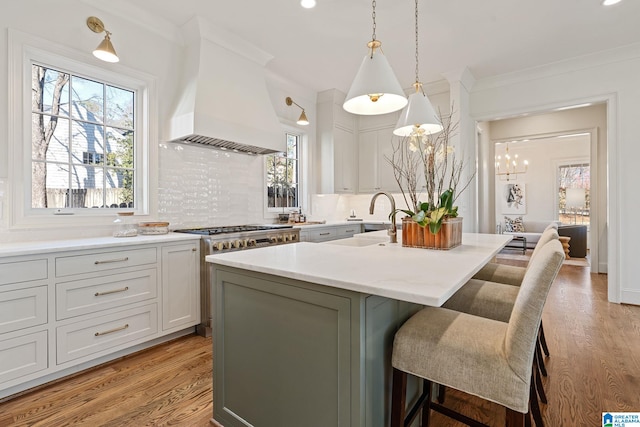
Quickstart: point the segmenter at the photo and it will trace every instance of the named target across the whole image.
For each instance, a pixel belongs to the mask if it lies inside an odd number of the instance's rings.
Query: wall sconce
[[[92,16],[87,19],[87,25],[93,32],[98,33],[106,32],[106,34],[104,39],[93,52],[94,56],[104,61],[114,63],[120,61],[111,42],[110,37],[111,33],[105,29],[103,22],[99,18]]]
[[[296,123],[299,125],[303,125],[304,126],[309,124],[304,108],[295,102],[290,97],[286,97],[285,101],[288,106],[290,106],[293,104],[300,108],[302,110],[301,114]]]

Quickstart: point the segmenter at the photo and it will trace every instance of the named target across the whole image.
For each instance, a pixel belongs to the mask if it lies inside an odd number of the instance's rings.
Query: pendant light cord
[[[372,28],[372,41],[375,41],[376,39],[376,10],[375,12],[376,4],[376,0],[372,0],[372,23],[373,21]]]
[[[415,71],[416,83],[420,82],[419,81],[419,47],[418,49],[419,43],[419,38],[418,15],[418,0],[415,0]]]

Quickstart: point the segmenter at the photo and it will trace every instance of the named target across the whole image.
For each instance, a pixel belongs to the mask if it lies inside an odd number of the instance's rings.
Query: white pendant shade
[[[407,100],[400,84],[394,74],[392,69],[385,56],[378,49],[373,55],[367,54],[363,60],[344,102],[343,107],[347,112],[360,115],[378,115],[398,111],[407,105]]]
[[[438,133],[444,129],[431,103],[426,95],[420,91],[410,94],[408,104],[402,112],[393,133],[398,136],[409,136],[413,131],[415,127],[419,127],[429,134]]]

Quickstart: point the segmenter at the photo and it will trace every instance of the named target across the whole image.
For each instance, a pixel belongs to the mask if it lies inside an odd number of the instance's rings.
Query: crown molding
[[[472,92],[484,91],[529,81],[541,79],[585,69],[593,68],[613,63],[627,61],[640,58],[640,43],[635,43],[616,48],[602,51],[591,54],[579,56],[518,71],[494,76],[477,80],[472,89]]]

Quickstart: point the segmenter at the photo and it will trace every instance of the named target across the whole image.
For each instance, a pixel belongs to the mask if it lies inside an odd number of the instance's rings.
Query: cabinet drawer
[[[47,279],[48,275],[47,270],[48,265],[46,259],[37,259],[39,260],[18,261],[16,262],[0,263],[0,285],[38,280]]]
[[[78,358],[102,351],[112,349],[116,351],[120,345],[146,337],[151,336],[157,333],[157,308],[156,304],[144,306],[86,320],[57,328],[57,363],[61,364]]]
[[[36,287],[6,292],[0,292],[0,334],[47,323],[47,286]]]
[[[141,301],[157,297],[157,270],[153,268],[133,272],[116,274],[89,279],[56,283],[56,318],[60,320],[84,314],[93,313],[102,310],[119,307],[125,304]]]
[[[156,263],[157,259],[157,252],[155,247],[151,248],[120,250],[99,252],[83,255],[79,255],[56,258],[55,262],[56,272],[56,277],[62,277],[77,274],[97,272],[148,264]]]
[[[36,372],[46,369],[48,367],[47,350],[47,331],[42,331],[35,333],[7,340],[0,341],[0,384]]]
[[[336,227],[329,227],[327,228],[322,228],[314,230],[309,230],[309,241],[314,242],[319,242],[328,240],[332,240],[336,238]]]
[[[335,237],[339,239],[353,237],[354,234],[357,234],[362,232],[361,227],[362,229],[362,224],[353,224],[355,225],[338,226],[337,229],[336,234],[338,235]]]

